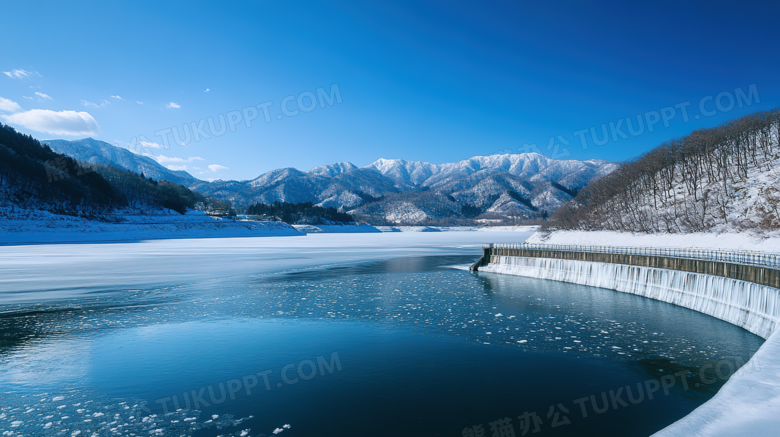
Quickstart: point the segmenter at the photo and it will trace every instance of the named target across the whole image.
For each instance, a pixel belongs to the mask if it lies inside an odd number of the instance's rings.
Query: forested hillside
[[[41,210],[62,214],[88,216],[100,216],[119,208],[164,208],[183,213],[189,208],[229,208],[229,204],[215,201],[185,187],[166,181],[156,181],[141,175],[109,166],[85,163],[57,153],[31,136],[19,133],[11,127],[0,124],[0,206],[12,208]]]
[[[310,202],[295,203],[281,202],[275,202],[271,204],[264,204],[260,203],[248,206],[247,214],[260,216],[277,217],[282,221],[289,224],[328,224],[331,222],[354,222],[353,217],[332,207],[319,207]]]
[[[130,171],[137,174],[143,174],[156,180],[164,180],[189,187],[202,182],[184,171],[176,171],[170,170],[149,157],[136,153],[124,148],[115,146],[102,141],[91,138],[85,138],[71,141],[63,140],[43,140],[41,144],[46,144],[56,152],[66,155],[79,161],[106,165]]]
[[[558,210],[547,224],[546,229],[611,230],[649,233],[660,232],[676,233],[688,232],[742,230],[780,230],[780,148],[778,144],[778,130],[780,126],[780,110],[755,113],[729,122],[715,128],[697,130],[682,138],[669,140],[581,190],[574,199]]]

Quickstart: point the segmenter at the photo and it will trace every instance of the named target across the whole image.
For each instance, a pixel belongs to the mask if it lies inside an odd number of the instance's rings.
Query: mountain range
[[[601,160],[555,160],[536,153],[477,156],[454,163],[436,164],[398,159],[380,159],[362,168],[346,161],[316,167],[304,172],[291,167],[272,170],[252,180],[238,181],[217,180],[210,182],[197,179],[185,171],[170,170],[149,157],[90,138],[76,141],[44,140],[53,150],[78,160],[111,165],[157,179],[178,183],[221,200],[230,201],[239,212],[254,203],[293,202],[312,202],[318,205],[336,207],[377,224],[431,224],[486,217],[505,217],[512,215],[531,217],[553,212],[570,199],[583,187],[592,181],[611,172],[618,167],[617,163]]]

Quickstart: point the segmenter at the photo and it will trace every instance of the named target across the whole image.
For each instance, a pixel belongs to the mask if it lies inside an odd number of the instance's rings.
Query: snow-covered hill
[[[156,180],[165,180],[186,186],[190,186],[200,181],[184,171],[176,171],[170,170],[149,157],[134,153],[124,148],[115,146],[92,138],[87,138],[73,141],[61,140],[44,140],[40,142],[49,145],[54,151],[71,157],[77,160],[92,163],[109,165],[130,171],[138,174],[142,173],[146,176]]]
[[[780,231],[780,109],[752,114],[726,123],[714,128],[697,130],[687,136],[666,142],[589,186],[572,202],[557,212],[547,227],[553,229],[632,232],[658,234],[663,233],[691,233],[702,232],[729,233],[747,231],[766,233]]]

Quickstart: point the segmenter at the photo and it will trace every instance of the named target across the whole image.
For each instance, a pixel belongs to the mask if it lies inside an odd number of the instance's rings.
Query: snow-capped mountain
[[[175,171],[168,169],[149,157],[136,154],[124,148],[115,146],[92,138],[86,138],[73,141],[61,140],[42,140],[41,144],[48,144],[54,151],[71,157],[80,161],[109,165],[137,173],[141,173],[156,180],[165,180],[187,186],[200,181],[184,171]]]
[[[416,162],[397,159],[381,159],[365,167],[373,169],[401,184],[439,189],[445,189],[454,182],[469,178],[477,180],[496,173],[506,173],[532,181],[553,180],[563,184],[571,181],[575,186],[580,182],[573,179],[585,174],[589,177],[598,173],[599,176],[607,173],[614,169],[614,164],[601,160],[580,161],[551,159],[536,153],[525,153],[523,154],[514,154],[478,156],[454,163],[448,163],[437,165],[424,162]]]
[[[358,167],[351,163],[347,162],[341,162],[332,164],[320,166],[313,168],[306,173],[313,175],[332,177],[350,171],[357,169]]]
[[[455,163],[435,164],[397,159],[381,159],[365,167],[357,167],[349,163],[339,163],[317,167],[307,172],[290,168],[271,171],[251,181],[217,181],[196,186],[198,190],[222,199],[229,200],[239,207],[258,202],[269,203],[276,201],[299,202],[310,201],[321,206],[334,206],[358,215],[377,218],[393,223],[421,223],[450,218],[464,218],[464,207],[477,208],[479,212],[503,216],[553,212],[591,181],[616,169],[618,164],[600,160],[578,161],[572,160],[564,161],[551,159],[535,153],[486,156],[479,156]]]
[[[461,218],[478,213],[490,213],[499,215],[552,212],[570,199],[572,194],[593,180],[609,173],[616,168],[617,164],[601,160],[554,160],[535,153],[478,156],[454,163],[436,164],[398,159],[380,159],[364,167],[358,167],[348,161],[315,167],[306,172],[291,168],[275,169],[248,181],[201,181],[182,171],[171,171],[151,159],[97,140],[86,139],[77,141],[52,140],[46,142],[55,150],[81,160],[105,163],[160,179],[171,180],[222,200],[230,200],[239,211],[253,203],[294,202],[312,202],[321,206],[329,206],[394,223],[417,223],[450,217]]]

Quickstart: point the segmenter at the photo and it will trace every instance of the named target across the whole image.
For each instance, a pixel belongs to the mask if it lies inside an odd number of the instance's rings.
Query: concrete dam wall
[[[760,371],[732,377],[713,398],[682,419],[655,434],[656,437],[723,436],[748,435],[756,436],[774,435],[780,428],[780,377],[780,333],[776,332],[780,322],[780,270],[774,266],[775,258],[762,265],[762,256],[748,257],[713,254],[709,260],[683,256],[678,257],[649,254],[652,250],[638,250],[634,253],[627,247],[624,253],[608,253],[604,250],[584,251],[490,245],[483,248],[483,256],[472,266],[472,270],[567,282],[615,290],[663,301],[709,315],[741,327],[767,340],[751,360],[760,365]],[[742,261],[746,263],[724,261],[724,259]]]

